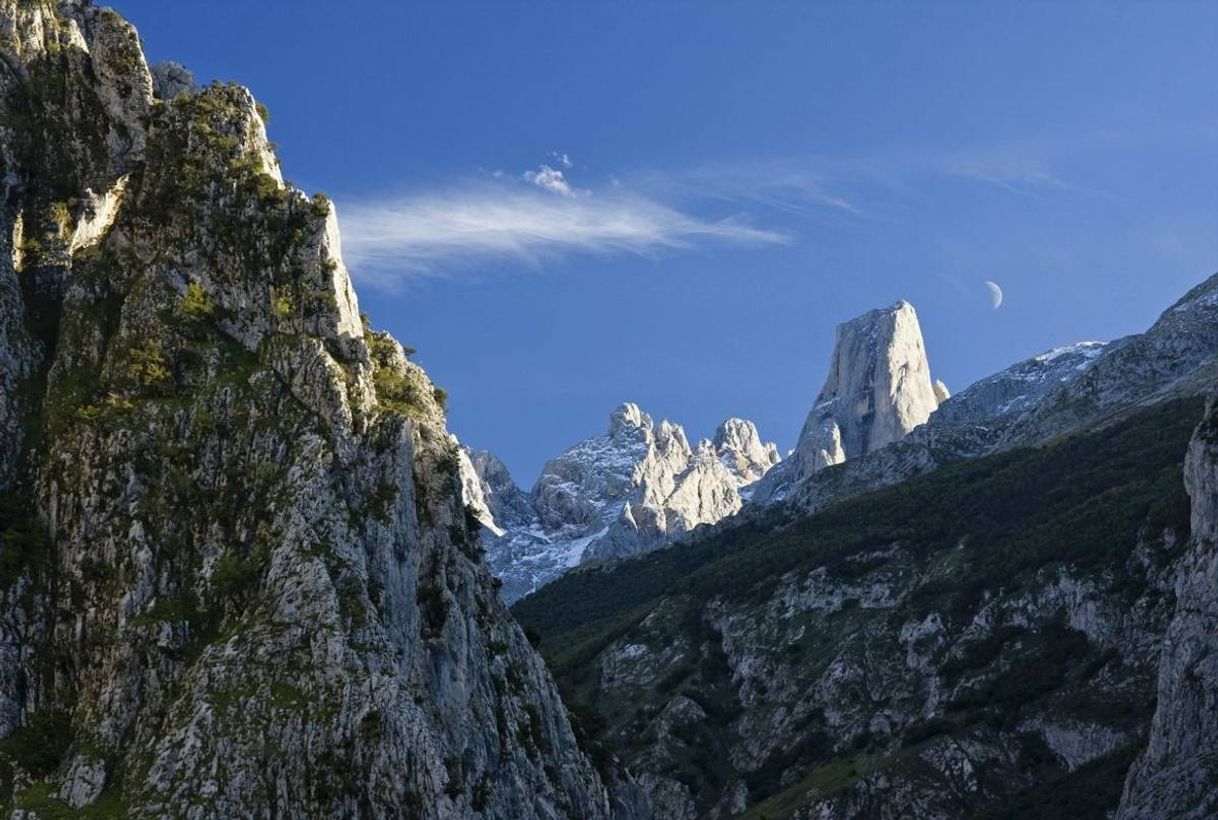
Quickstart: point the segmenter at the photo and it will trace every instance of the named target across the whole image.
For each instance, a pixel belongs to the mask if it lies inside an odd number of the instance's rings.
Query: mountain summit
[[[903,300],[888,308],[872,310],[838,326],[828,377],[804,425],[791,458],[758,486],[758,498],[782,498],[788,487],[829,466],[865,455],[901,439],[928,420],[948,394],[946,386],[932,379],[919,321],[913,305]]]

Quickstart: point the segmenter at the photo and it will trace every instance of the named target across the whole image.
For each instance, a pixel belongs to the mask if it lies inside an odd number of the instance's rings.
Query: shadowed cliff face
[[[1194,435],[1186,461],[1185,480],[1192,503],[1192,543],[1177,568],[1175,584],[1176,609],[1163,641],[1159,666],[1156,709],[1146,749],[1130,773],[1118,818],[1211,817],[1218,813],[1218,695],[1218,405],[1211,403],[1206,417]]]
[[[174,99],[157,100],[137,35],[118,15],[83,2],[8,2],[0,2],[0,153],[5,187],[0,229],[0,805],[46,813],[87,806],[129,816],[602,817],[611,812],[603,782],[578,747],[549,675],[495,594],[461,495],[456,445],[446,433],[439,395],[394,339],[365,329],[343,262],[334,208],[284,185],[255,100],[241,87],[157,83]]]

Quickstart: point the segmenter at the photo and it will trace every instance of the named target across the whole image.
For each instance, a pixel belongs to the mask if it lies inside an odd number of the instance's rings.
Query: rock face
[[[751,421],[731,417],[719,427],[712,442],[713,447],[727,468],[736,478],[738,484],[742,487],[750,485],[762,478],[770,469],[780,463],[781,458],[774,442],[763,444],[756,427]]]
[[[608,817],[611,805],[600,777],[578,747],[549,674],[496,595],[478,546],[478,523],[462,501],[460,459],[432,385],[391,337],[365,330],[341,255],[332,205],[284,186],[254,98],[241,87],[215,85],[158,102],[135,31],[116,14],[87,3],[0,0],[0,150],[6,182],[0,220],[0,772],[0,804],[22,817],[55,816],[93,804],[110,817]]]
[[[1163,641],[1159,665],[1156,708],[1146,748],[1131,771],[1118,817],[1124,820],[1161,818],[1204,818],[1218,815],[1218,760],[1213,753],[1218,741],[1218,406],[1211,402],[1207,416],[1195,433],[1186,462],[1185,480],[1192,502],[1192,545],[1177,567],[1175,583],[1176,609]]]
[[[838,326],[828,377],[802,429],[792,457],[759,486],[757,497],[765,501],[784,497],[791,486],[799,484],[822,469],[866,455],[899,440],[929,419],[948,392],[944,384],[933,382],[917,315],[912,305],[902,300],[890,308],[871,311]]]
[[[161,100],[171,100],[179,94],[184,93],[190,93],[198,90],[192,74],[185,66],[173,61],[164,61],[151,67],[155,96]]]
[[[780,460],[775,445],[762,443],[753,423],[735,418],[723,422],[712,439],[691,446],[682,427],[665,420],[657,424],[636,405],[628,402],[612,412],[606,434],[581,441],[547,463],[529,495],[516,488],[500,462],[488,454],[470,454],[470,462],[482,480],[477,494],[486,499],[494,519],[488,525],[488,561],[502,582],[504,598],[512,602],[586,560],[619,558],[657,548],[699,526],[714,523],[738,511],[752,484]]]

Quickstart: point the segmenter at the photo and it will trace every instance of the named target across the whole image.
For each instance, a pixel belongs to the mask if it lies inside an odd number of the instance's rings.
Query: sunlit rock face
[[[713,447],[725,466],[734,476],[741,487],[747,486],[758,480],[782,460],[774,443],[763,443],[753,422],[737,418],[729,418],[720,425],[712,441]]]
[[[792,488],[824,468],[869,454],[901,439],[928,420],[948,393],[946,387],[932,378],[917,313],[909,302],[901,301],[888,308],[871,311],[838,326],[827,379],[803,427],[792,457],[758,486],[756,497],[763,502],[787,497]]]
[[[503,596],[511,602],[586,561],[620,558],[658,548],[702,525],[713,524],[739,511],[753,484],[780,460],[775,444],[762,442],[754,423],[733,417],[720,425],[713,438],[691,445],[682,426],[663,420],[657,423],[635,403],[625,403],[611,413],[606,433],[581,441],[546,463],[531,493],[524,493],[512,483],[503,464],[488,453],[469,453],[469,461],[480,479],[480,486],[468,495],[469,502],[489,508],[492,518],[483,521],[489,561],[503,584]]]
[[[803,429],[793,457],[795,472],[806,474],[850,458],[858,457],[898,440],[928,419],[939,405],[916,312],[910,303],[902,301],[890,308],[872,311],[839,326],[828,378]]]

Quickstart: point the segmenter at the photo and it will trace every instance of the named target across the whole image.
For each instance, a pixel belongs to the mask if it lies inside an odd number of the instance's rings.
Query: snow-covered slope
[[[530,494],[514,485],[502,463],[489,453],[465,452],[463,459],[464,498],[484,526],[488,562],[502,582],[504,599],[512,602],[586,560],[622,557],[654,549],[702,524],[712,524],[738,511],[752,484],[780,460],[775,444],[763,444],[752,422],[736,418],[725,420],[712,439],[691,446],[681,426],[662,419],[658,424],[635,404],[625,403],[612,412],[606,433],[578,442],[545,465]]]
[[[1106,352],[1122,342],[1085,341],[1047,351],[1011,366],[991,376],[981,379],[943,403],[935,417],[936,423],[959,422],[978,422],[1004,415],[1020,413],[1032,407],[1050,390],[1077,377],[1087,370]]]

